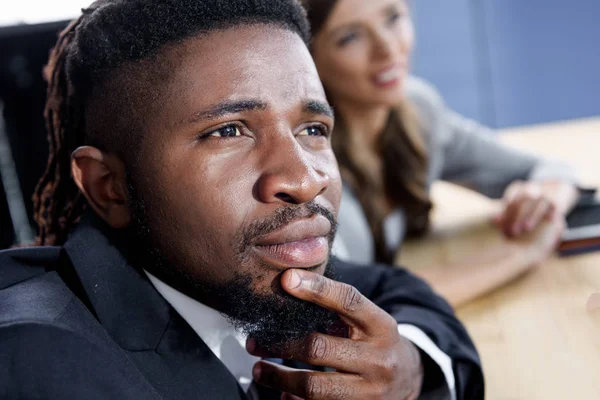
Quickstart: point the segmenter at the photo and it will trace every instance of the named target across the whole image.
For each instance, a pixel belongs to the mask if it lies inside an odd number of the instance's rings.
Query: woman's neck
[[[336,111],[344,122],[345,127],[350,135],[360,135],[369,148],[373,149],[377,139],[384,130],[388,120],[392,108],[388,106],[367,106],[360,104],[345,102],[335,102],[336,106]]]

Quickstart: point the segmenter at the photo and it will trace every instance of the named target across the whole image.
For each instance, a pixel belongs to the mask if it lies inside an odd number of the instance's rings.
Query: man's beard
[[[290,295],[282,290],[277,293],[272,292],[260,294],[251,289],[253,278],[249,275],[239,275],[225,287],[224,303],[225,315],[235,328],[244,334],[255,339],[262,346],[267,348],[276,349],[288,342],[304,338],[310,334],[316,332],[326,333],[339,319],[337,315],[313,303],[304,301]],[[331,262],[325,270],[325,276],[333,278],[334,274]]]
[[[238,331],[256,340],[258,344],[266,348],[276,349],[288,342],[302,339],[315,332],[326,333],[338,323],[340,319],[336,314],[317,305],[292,296],[282,289],[278,281],[273,288],[266,288],[258,293],[252,285],[263,276],[236,271],[232,279],[223,284],[207,281],[201,281],[180,266],[174,265],[168,261],[160,247],[160,239],[152,234],[146,212],[146,203],[139,197],[134,185],[129,183],[129,202],[133,221],[132,226],[135,237],[134,263],[145,268],[173,287],[193,297],[210,298],[213,304],[217,304],[220,311]],[[330,221],[332,228],[328,238],[330,251],[337,225],[333,212],[313,202],[304,205],[281,208],[271,217],[254,223],[238,234],[233,244],[236,257],[235,263],[241,265],[248,262],[251,247],[257,238],[278,229],[299,218],[308,218],[314,215],[322,215]],[[335,279],[334,265],[329,261],[324,272],[325,277]]]

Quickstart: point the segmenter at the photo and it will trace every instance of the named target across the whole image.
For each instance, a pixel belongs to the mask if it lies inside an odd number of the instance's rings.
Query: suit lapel
[[[171,319],[157,347],[153,351],[132,352],[130,356],[138,366],[139,370],[153,382],[159,392],[165,394],[165,397],[180,399],[246,399],[245,394],[233,376],[180,315],[173,309]]]
[[[141,272],[129,265],[123,253],[127,250],[127,238],[118,236],[105,225],[101,220],[90,213],[86,213],[64,247],[69,257],[93,308],[101,324],[121,347],[128,350],[144,350],[156,347],[170,319],[170,306],[156,291]]]
[[[211,398],[245,399],[245,395],[235,379],[191,328],[155,289],[143,272],[130,265],[127,260],[127,238],[112,230],[99,218],[88,212],[84,216],[64,247],[89,302],[90,310],[115,342],[128,353],[128,357],[146,377],[164,398]]]

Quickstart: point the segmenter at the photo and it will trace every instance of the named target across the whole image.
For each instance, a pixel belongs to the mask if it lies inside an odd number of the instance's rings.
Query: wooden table
[[[600,293],[600,252],[566,258],[555,257],[536,270],[500,289],[458,310],[458,314],[469,330],[481,355],[486,381],[486,399],[508,400],[600,399],[600,309],[590,312],[586,306],[593,293]],[[477,194],[443,183],[436,183],[431,191],[436,208],[433,214],[433,230],[425,240],[406,243],[398,262],[414,270],[438,263],[447,264],[499,240],[499,233],[487,222],[500,205]],[[583,184],[600,187],[600,118],[507,130],[499,137],[503,142],[550,157],[565,160],[577,168]]]

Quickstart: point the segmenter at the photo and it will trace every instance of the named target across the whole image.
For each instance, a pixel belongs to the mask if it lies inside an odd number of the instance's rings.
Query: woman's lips
[[[329,243],[328,236],[332,228],[328,218],[318,215],[308,219],[303,219],[295,221],[273,232],[258,239],[254,247],[255,254],[268,264],[284,269],[289,268],[309,268],[326,262],[329,254]]]
[[[405,73],[405,69],[404,65],[400,64],[395,64],[387,68],[372,76],[372,81],[376,86],[384,88],[393,87],[400,83],[404,77]]]

